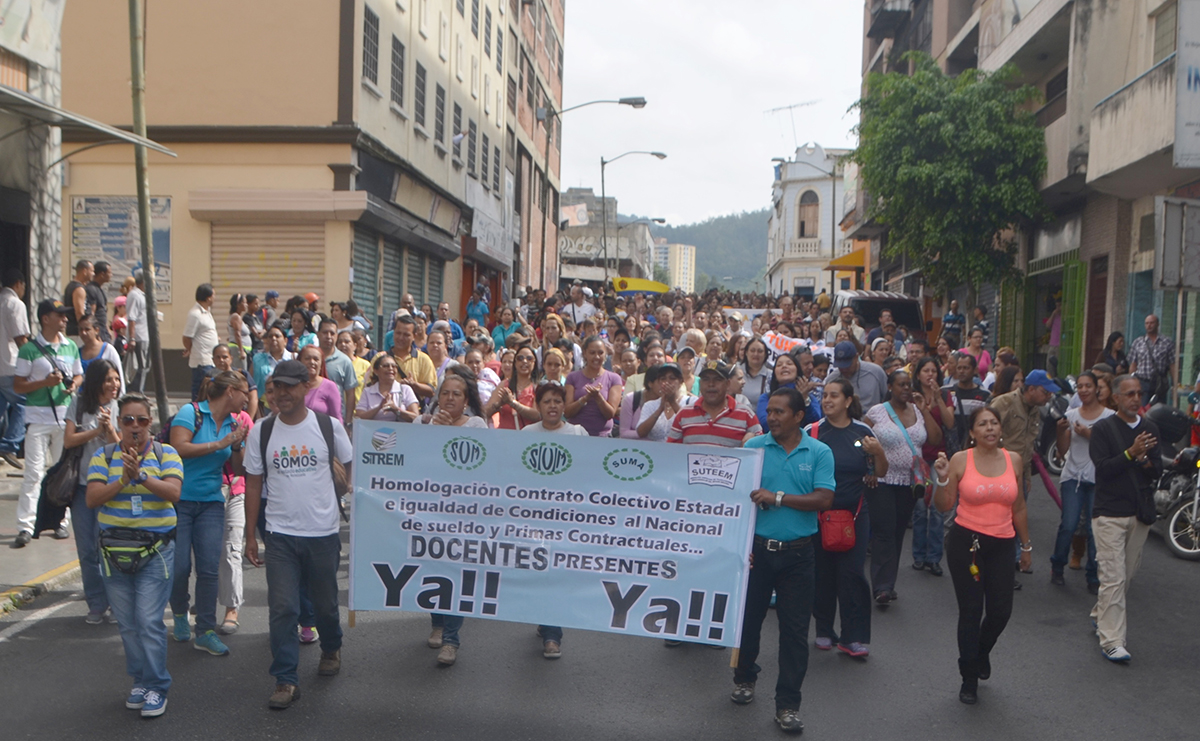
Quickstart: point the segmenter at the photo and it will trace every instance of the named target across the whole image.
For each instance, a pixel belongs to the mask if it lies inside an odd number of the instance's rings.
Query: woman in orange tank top
[[[946,512],[957,504],[957,518],[946,539],[946,556],[959,608],[957,633],[961,682],[959,700],[966,704],[976,704],[978,680],[991,677],[990,653],[1011,616],[1015,576],[1012,566],[1013,539],[1018,536],[1021,542],[1020,569],[1031,569],[1031,545],[1029,541],[1025,500],[1021,490],[1021,478],[1017,474],[1023,467],[1021,455],[1000,449],[1001,425],[998,415],[989,407],[982,407],[970,416],[968,426],[972,446],[948,459],[940,452],[934,466],[937,478],[935,500],[938,510]]]

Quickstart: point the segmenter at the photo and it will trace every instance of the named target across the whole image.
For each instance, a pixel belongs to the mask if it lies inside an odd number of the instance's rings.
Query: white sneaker
[[[1132,658],[1130,653],[1122,646],[1115,646],[1110,648],[1102,650],[1106,658],[1112,662],[1119,663],[1129,662]]]

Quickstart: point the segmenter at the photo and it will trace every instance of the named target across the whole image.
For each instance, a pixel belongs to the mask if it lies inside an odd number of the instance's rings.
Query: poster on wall
[[[106,261],[112,266],[112,280],[104,286],[110,298],[110,306],[117,295],[124,279],[142,267],[140,248],[140,233],[137,198],[133,196],[73,196],[71,200],[72,267],[79,260]],[[155,287],[157,303],[172,304],[171,244],[171,197],[151,197],[152,248],[154,257],[156,278]]]
[[[1173,149],[1173,165],[1177,168],[1200,168],[1200,0],[1180,0],[1177,13],[1178,31],[1176,65],[1176,104],[1175,141]]]

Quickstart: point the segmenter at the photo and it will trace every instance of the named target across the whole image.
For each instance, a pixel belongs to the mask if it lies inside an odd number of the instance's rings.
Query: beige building
[[[505,79],[521,44],[512,42],[514,4],[501,0],[263,0],[254,2],[171,0],[153,5],[147,21],[147,109],[150,133],[179,154],[177,159],[152,154],[149,171],[167,379],[181,379],[180,334],[197,284],[211,282],[217,290],[216,316],[223,334],[230,294],[278,290],[283,298],[315,290],[327,302],[353,298],[382,334],[382,323],[409,291],[419,304],[447,300],[457,315],[475,282],[488,283],[496,305],[509,291],[516,245],[521,243],[513,173],[515,106]],[[134,179],[129,148],[101,147],[71,156],[63,180],[63,266],[84,252],[102,251],[123,279],[135,265],[137,232],[127,230]],[[94,118],[129,124],[127,4],[121,0],[70,3],[63,22],[63,100]],[[72,133],[64,152],[79,148],[94,138]]]
[[[694,291],[695,275],[696,247],[692,245],[668,243],[655,244],[655,266],[664,269],[667,275],[667,284],[690,294]]]

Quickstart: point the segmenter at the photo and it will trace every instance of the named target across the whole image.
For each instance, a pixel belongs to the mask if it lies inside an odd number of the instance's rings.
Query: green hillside
[[[731,290],[754,291],[756,280],[761,280],[766,268],[767,228],[769,208],[756,211],[732,214],[710,218],[702,222],[677,226],[652,226],[654,237],[666,237],[670,242],[696,245],[697,250],[697,290],[705,290],[711,283],[721,285]]]

